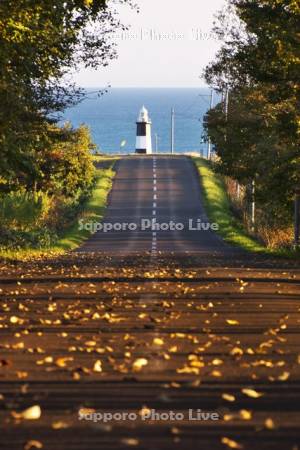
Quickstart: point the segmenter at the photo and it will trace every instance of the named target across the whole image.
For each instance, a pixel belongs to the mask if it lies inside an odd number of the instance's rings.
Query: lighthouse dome
[[[138,119],[138,123],[139,122],[151,123],[150,122],[148,110],[144,107],[146,106],[143,106],[140,111]]]

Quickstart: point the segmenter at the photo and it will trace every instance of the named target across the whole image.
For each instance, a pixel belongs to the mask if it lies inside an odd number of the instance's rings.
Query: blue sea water
[[[152,131],[153,146],[155,150],[155,134],[158,134],[158,152],[170,152],[170,140],[171,108],[175,107],[175,153],[206,151],[207,144],[201,144],[203,130],[202,126],[203,116],[209,108],[210,100],[210,93],[208,89],[202,88],[168,88],[113,88],[102,96],[98,97],[95,89],[88,91],[87,99],[76,106],[65,111],[62,121],[70,121],[76,127],[83,123],[90,127],[94,141],[102,153],[130,153],[135,151],[136,122],[140,108],[144,105],[148,109],[152,124]],[[126,141],[126,145],[121,148],[121,141]]]

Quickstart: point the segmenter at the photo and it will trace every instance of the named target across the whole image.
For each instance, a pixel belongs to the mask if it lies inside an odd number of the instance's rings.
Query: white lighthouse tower
[[[152,150],[151,127],[152,123],[147,110],[144,105],[140,111],[139,116],[137,121],[137,125],[136,148],[136,153],[143,154],[152,154]]]

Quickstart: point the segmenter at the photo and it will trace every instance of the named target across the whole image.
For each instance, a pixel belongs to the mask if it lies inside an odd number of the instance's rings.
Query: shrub
[[[29,231],[42,225],[52,206],[52,199],[46,194],[42,192],[36,192],[34,193],[22,191],[12,192],[4,196],[0,197],[0,219],[2,228],[18,231]]]

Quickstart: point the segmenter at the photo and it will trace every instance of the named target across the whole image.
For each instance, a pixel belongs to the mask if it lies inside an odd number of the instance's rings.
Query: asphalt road
[[[81,252],[101,252],[128,255],[149,252],[154,255],[158,253],[191,254],[226,256],[239,252],[222,241],[212,229],[204,210],[198,173],[191,159],[184,156],[154,156],[131,156],[118,161],[116,167],[116,174],[104,222],[116,226],[120,223],[124,227],[122,231],[113,230],[106,233],[102,230],[98,232],[81,248]],[[137,228],[131,231],[126,224],[132,224]]]
[[[298,262],[252,256],[226,245],[213,233],[186,230],[162,232],[145,231],[98,233],[77,253],[73,252],[62,257],[11,263],[0,262],[0,450],[125,450],[133,448],[141,450],[224,450],[228,449],[261,450],[300,450],[300,271]],[[192,218],[205,218],[197,174],[189,158],[159,156],[154,165],[151,157],[130,157],[120,161],[105,220],[115,223],[156,217],[159,223],[174,220],[185,223]],[[112,421],[104,422],[104,414],[114,414]],[[218,414],[216,420],[206,414]],[[198,409],[206,415],[197,415]]]

